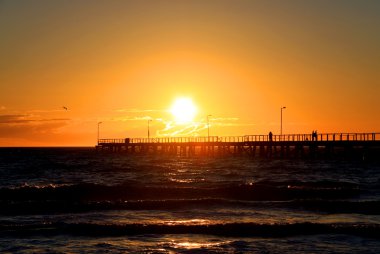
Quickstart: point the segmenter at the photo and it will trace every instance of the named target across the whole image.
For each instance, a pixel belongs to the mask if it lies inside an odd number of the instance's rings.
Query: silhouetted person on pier
[[[273,136],[272,132],[269,132],[269,141],[272,142],[273,140]]]
[[[317,131],[313,131],[312,134],[312,141],[317,141]]]

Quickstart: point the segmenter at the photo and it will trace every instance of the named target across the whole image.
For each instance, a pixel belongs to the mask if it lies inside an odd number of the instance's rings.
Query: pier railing
[[[323,133],[315,135],[314,139],[312,134],[293,134],[277,135],[273,135],[272,140],[275,141],[314,141],[312,140],[319,141],[380,141],[380,133]],[[245,141],[269,141],[269,135],[247,135]]]
[[[208,136],[192,137],[176,137],[142,138],[135,138],[113,139],[99,139],[97,144],[105,144],[140,143],[194,143],[217,142],[251,142],[270,141],[269,135],[247,135],[243,136],[214,136],[206,137]],[[272,141],[380,141],[380,132],[373,133],[321,133],[314,137],[310,134],[296,134],[272,135]]]

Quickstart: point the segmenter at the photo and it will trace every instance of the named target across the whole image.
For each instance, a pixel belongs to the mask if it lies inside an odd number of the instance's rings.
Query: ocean
[[[0,253],[259,253],[380,253],[380,161],[376,159],[370,161],[354,159],[263,159],[245,156],[213,157],[182,157],[166,155],[131,155],[116,153],[96,152],[94,148],[0,148]]]

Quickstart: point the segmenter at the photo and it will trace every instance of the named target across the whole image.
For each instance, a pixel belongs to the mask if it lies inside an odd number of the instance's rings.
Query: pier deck
[[[310,134],[297,134],[275,135],[270,139],[269,135],[222,136],[222,137],[215,136],[205,137],[180,137],[144,138],[106,139],[99,139],[96,148],[99,151],[121,152],[129,154],[167,154],[185,156],[205,155],[214,156],[239,155],[247,155],[252,157],[283,158],[322,157],[333,157],[337,156],[365,158],[363,157],[380,158],[380,133],[322,133],[314,137]]]

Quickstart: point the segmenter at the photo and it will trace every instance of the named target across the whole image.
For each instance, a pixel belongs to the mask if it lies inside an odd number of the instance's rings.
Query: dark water
[[[0,152],[0,252],[19,253],[51,252],[60,253],[110,252],[115,253],[277,253],[380,253],[380,161],[332,160],[263,160],[240,157],[217,158],[195,157],[130,156],[119,154],[96,153],[93,148],[2,148]]]

